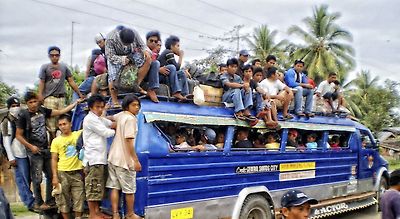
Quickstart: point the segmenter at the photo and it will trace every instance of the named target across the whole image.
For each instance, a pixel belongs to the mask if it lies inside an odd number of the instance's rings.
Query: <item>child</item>
[[[244,83],[242,79],[241,79],[239,75],[235,74],[237,70],[238,66],[238,61],[236,58],[232,58],[227,61],[227,73],[222,74],[220,78],[224,89],[224,93],[222,99],[225,102],[234,104],[234,115],[236,119],[243,120],[247,120],[253,123],[257,118],[251,115],[250,110],[253,105],[252,95],[252,91],[249,83]]]
[[[188,135],[186,129],[182,128],[178,130],[175,135],[175,145],[174,149],[188,149],[192,147],[186,141]]]
[[[83,164],[85,167],[85,190],[89,208],[89,218],[94,219],[102,219],[104,215],[100,213],[99,202],[102,201],[105,189],[105,176],[107,161],[107,138],[114,136],[115,132],[112,128],[115,128],[115,124],[111,121],[103,117],[102,116],[105,106],[105,100],[100,94],[95,94],[86,101],[90,110],[83,121],[83,135],[84,153]]]
[[[333,151],[334,150],[340,150],[340,140],[338,135],[334,135],[334,137],[333,135],[329,142],[329,144]]]
[[[310,133],[312,134],[307,135],[307,141],[306,145],[307,149],[316,150],[318,146],[317,141],[316,143],[317,135],[314,133]]]
[[[219,148],[220,149],[222,149],[224,146],[225,138],[225,134],[223,132],[219,132],[217,135],[217,142],[215,146]]]
[[[75,218],[79,218],[82,217],[83,207],[83,203],[85,198],[84,187],[84,183],[82,177],[82,172],[83,168],[82,163],[78,158],[77,154],[76,145],[78,139],[82,131],[76,131],[72,132],[71,128],[72,126],[71,121],[71,117],[67,115],[61,115],[58,119],[58,126],[62,134],[54,139],[52,142],[50,151],[52,160],[51,164],[53,177],[52,181],[53,189],[54,187],[53,193],[61,188],[61,194],[54,195],[59,209],[64,219],[68,219],[71,208],[73,209]],[[71,198],[73,202],[69,202]]]
[[[235,148],[252,148],[253,146],[251,141],[249,139],[248,141],[249,132],[248,130],[244,128],[240,128],[239,130],[238,128],[237,134]]]
[[[276,133],[268,133],[267,137],[266,138],[267,144],[265,144],[265,148],[269,149],[278,150],[279,150],[280,144],[278,141],[279,137],[280,136]]]
[[[113,116],[117,124],[116,133],[109,152],[108,161],[108,169],[109,175],[107,180],[106,187],[112,189],[111,194],[111,202],[114,219],[119,219],[120,217],[118,211],[119,203],[119,195],[120,189],[125,194],[126,206],[126,219],[139,218],[134,212],[134,195],[136,191],[136,172],[141,171],[141,165],[138,159],[135,149],[136,145],[135,146],[137,135],[137,115],[139,112],[141,106],[140,101],[136,95],[126,95],[122,102],[122,107],[123,111]]]

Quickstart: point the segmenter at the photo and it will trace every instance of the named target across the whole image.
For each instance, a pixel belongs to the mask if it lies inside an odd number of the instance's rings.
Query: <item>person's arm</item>
[[[23,135],[24,134],[24,130],[20,128],[17,128],[16,131],[16,139],[27,148],[32,151],[33,155],[34,154],[40,153],[40,149],[36,146],[32,144],[31,144],[27,141]]]
[[[52,152],[51,153],[51,162],[52,178],[52,183],[53,187],[58,187],[59,181],[57,171],[58,173],[58,153]]]
[[[294,69],[289,69],[286,73],[284,79],[285,77],[285,81],[288,87],[289,86],[290,88],[294,88],[301,85],[295,81],[295,74],[296,74]]]
[[[11,137],[8,133],[4,133],[3,131],[3,145],[5,149],[7,156],[8,159],[11,165],[15,165],[15,158],[11,149]]]
[[[175,66],[177,71],[180,69],[180,64],[176,62],[174,54],[171,50],[168,49],[165,53],[165,59],[167,64],[171,64]]]
[[[67,80],[72,89],[78,94],[81,99],[84,99],[84,96],[80,91],[78,87],[74,81],[72,76],[70,77],[68,77]]]
[[[60,110],[52,109],[51,112],[50,116],[52,117],[55,116],[59,116],[66,113],[70,111],[79,103],[80,103],[81,100],[79,98],[78,100],[72,103],[66,107]]]
[[[179,53],[178,57],[179,55],[178,63],[177,63],[179,67],[179,68],[177,66],[177,70],[178,69],[182,66],[183,59],[184,55],[184,51],[182,49],[181,51],[180,49]]]
[[[45,83],[46,82],[42,79],[39,80],[38,91],[38,98],[39,102],[42,102],[44,99],[43,94]]]
[[[141,171],[141,165],[139,161],[136,153],[135,150],[133,142],[133,138],[125,138],[125,144],[127,148],[128,152],[130,155],[134,163],[133,164],[134,170],[137,171]]]
[[[95,121],[91,120],[88,120],[87,125],[88,129],[103,137],[107,138],[111,137],[115,135],[115,130],[114,130],[109,127],[112,125],[112,122],[104,118],[103,117],[103,121],[98,121],[100,120]],[[107,120],[108,121],[107,125],[103,122]]]

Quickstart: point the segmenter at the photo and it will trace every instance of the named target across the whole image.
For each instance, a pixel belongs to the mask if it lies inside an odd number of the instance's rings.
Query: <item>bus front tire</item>
[[[240,219],[273,219],[270,205],[266,199],[263,196],[259,195],[249,195],[245,200],[242,207],[240,214]]]

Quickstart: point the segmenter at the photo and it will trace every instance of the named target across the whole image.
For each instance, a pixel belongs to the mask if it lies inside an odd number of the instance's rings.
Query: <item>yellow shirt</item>
[[[71,155],[67,155],[67,147],[69,146],[74,148],[79,137],[82,132],[82,130],[78,130],[80,131],[75,131],[70,134],[72,135],[67,136],[63,136],[61,135],[55,138],[52,142],[50,152],[59,154],[58,155],[59,160],[58,163],[58,170],[61,171],[70,171],[83,169],[83,167],[82,162],[78,159],[78,155],[77,152],[73,153],[71,157]]]
[[[276,142],[272,142],[274,143],[269,143],[265,144],[265,147],[268,149],[279,149],[280,145],[280,143]]]

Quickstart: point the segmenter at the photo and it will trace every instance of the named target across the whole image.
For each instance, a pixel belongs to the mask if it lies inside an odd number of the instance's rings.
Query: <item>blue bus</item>
[[[281,130],[270,130],[261,122],[251,128],[247,123],[233,118],[233,109],[215,106],[200,106],[192,104],[163,101],[157,104],[147,100],[142,100],[142,107],[138,116],[138,133],[136,141],[136,151],[142,166],[142,171],[137,173],[137,191],[135,195],[135,213],[145,218],[165,219],[188,219],[192,218],[205,219],[217,218],[222,219],[279,218],[281,197],[288,189],[298,189],[319,200],[319,204],[312,206],[311,218],[320,218],[377,204],[380,194],[388,187],[388,163],[378,154],[378,146],[370,130],[361,124],[346,118],[318,116],[312,118],[300,117],[280,122]],[[207,128],[212,128],[221,136],[223,147],[210,151],[176,150],[171,147],[174,143],[174,132],[179,128],[184,128],[192,133],[192,140],[196,140],[198,133]],[[269,149],[264,147],[242,148],[236,146],[239,130],[243,130],[250,136],[265,136],[273,132],[277,137],[279,148]],[[316,137],[317,148],[312,148],[288,146],[288,135],[296,131],[299,145],[306,144],[306,137],[312,132]],[[73,116],[73,130],[82,129],[82,121],[87,112],[86,104],[80,104],[76,109]],[[338,139],[339,146],[331,147],[329,143],[332,138]],[[107,113],[111,115],[121,111],[117,109],[109,109]]]

